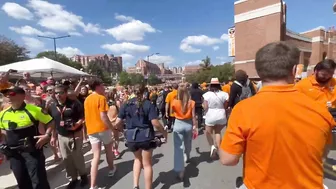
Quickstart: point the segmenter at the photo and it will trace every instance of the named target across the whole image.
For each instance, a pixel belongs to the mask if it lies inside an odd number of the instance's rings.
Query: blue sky
[[[151,57],[151,61],[158,63],[163,62],[168,66],[182,66],[188,64],[196,64],[207,55],[211,57],[212,63],[219,64],[228,60],[227,43],[227,29],[234,25],[233,8],[234,0],[98,0],[53,0],[49,1],[35,0],[19,0],[15,1],[2,1],[0,13],[0,34],[4,35],[27,47],[33,56],[42,51],[54,49],[52,40],[37,38],[37,35],[57,36],[69,34],[73,37],[57,40],[58,51],[69,56],[76,54],[100,54],[104,53],[118,55],[123,55],[125,67],[135,64],[137,60],[153,53],[160,53],[159,55]],[[287,0],[288,9],[287,18],[287,28],[300,32],[321,26],[327,27],[335,25],[336,17],[331,10],[333,0]]]

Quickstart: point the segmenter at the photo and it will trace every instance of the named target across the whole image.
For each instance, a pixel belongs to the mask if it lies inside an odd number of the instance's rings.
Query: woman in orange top
[[[195,102],[191,98],[188,90],[185,84],[181,84],[178,89],[177,95],[177,99],[174,99],[171,106],[175,116],[175,122],[173,130],[174,144],[174,170],[178,175],[181,180],[184,176],[184,162],[188,161],[191,151],[193,130],[197,133],[198,129],[195,113]],[[184,144],[184,150],[180,147]]]

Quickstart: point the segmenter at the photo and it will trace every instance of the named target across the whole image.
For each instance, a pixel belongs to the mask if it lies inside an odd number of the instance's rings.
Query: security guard
[[[11,88],[0,91],[5,97],[9,99],[10,107],[0,112],[0,129],[5,130],[6,140],[5,145],[6,151],[4,153],[10,161],[10,165],[20,189],[50,189],[45,168],[45,157],[43,153],[43,146],[50,140],[51,145],[55,144],[54,130],[52,123],[52,117],[42,111],[42,109],[34,105],[24,103],[25,95],[25,91],[19,87],[13,87]],[[44,127],[46,123],[48,126],[46,133],[39,133],[38,127]]]

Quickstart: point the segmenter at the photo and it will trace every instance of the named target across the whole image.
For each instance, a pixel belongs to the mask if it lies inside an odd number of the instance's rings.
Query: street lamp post
[[[43,38],[52,39],[54,43],[54,47],[55,59],[57,62],[57,57],[56,44],[56,40],[59,39],[63,38],[72,37],[70,35],[55,37],[41,36],[38,35],[37,37]]]
[[[154,53],[150,55],[147,55],[147,60],[149,63],[149,57],[160,54],[161,53]]]

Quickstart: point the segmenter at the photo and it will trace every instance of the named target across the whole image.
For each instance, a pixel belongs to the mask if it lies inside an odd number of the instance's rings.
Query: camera
[[[156,135],[154,139],[153,138],[153,142],[155,142],[156,147],[161,147],[162,144],[166,143],[166,141],[163,135]]]
[[[73,127],[74,125],[74,121],[71,119],[68,119],[64,120],[64,127],[68,129]]]

